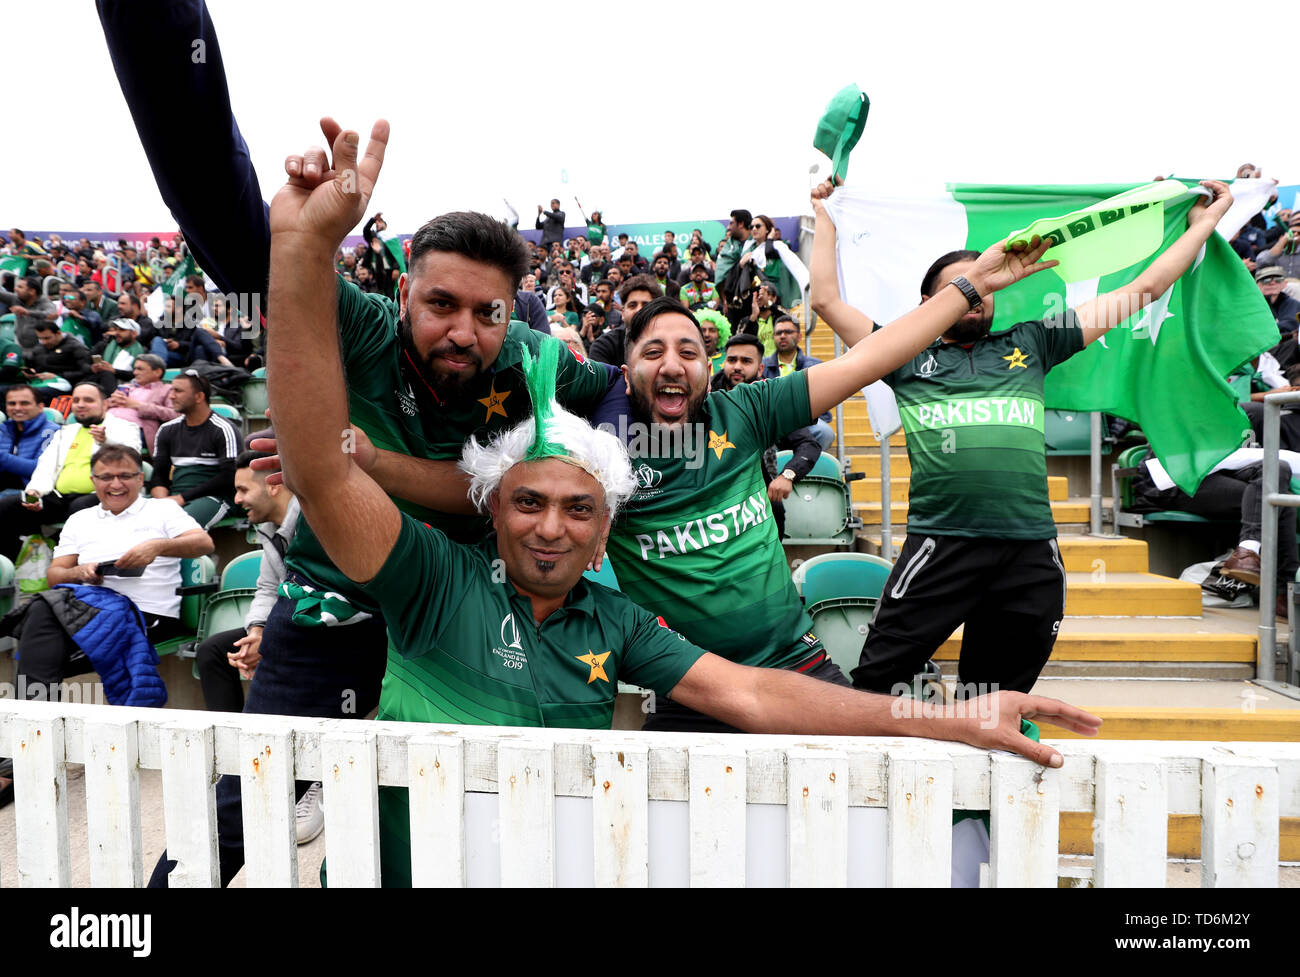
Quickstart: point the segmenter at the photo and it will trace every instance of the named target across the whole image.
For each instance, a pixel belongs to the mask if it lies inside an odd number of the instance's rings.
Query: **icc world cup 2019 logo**
[[[657,487],[662,478],[662,473],[643,463],[635,469],[633,473],[638,485],[642,489],[651,489]]]

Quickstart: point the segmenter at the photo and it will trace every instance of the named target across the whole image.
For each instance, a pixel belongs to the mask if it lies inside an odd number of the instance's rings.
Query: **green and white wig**
[[[563,409],[555,399],[556,379],[560,357],[572,355],[562,341],[545,336],[535,358],[526,347],[522,352],[522,367],[534,410],[532,416],[483,444],[472,436],[464,447],[459,467],[471,476],[470,499],[481,512],[488,512],[488,498],[498,489],[506,472],[519,463],[555,458],[577,466],[592,476],[603,487],[606,505],[612,517],[635,490],[636,483],[625,446],[612,434],[595,429],[585,420]]]

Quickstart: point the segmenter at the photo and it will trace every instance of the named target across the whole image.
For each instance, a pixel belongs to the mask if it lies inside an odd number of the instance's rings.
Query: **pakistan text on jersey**
[[[1003,424],[1018,424],[1041,429],[1042,419],[1039,400],[1012,398],[984,398],[910,405],[903,408],[903,413],[915,422],[915,426],[931,429],[961,425],[996,423]]]
[[[641,533],[635,534],[644,562],[655,556],[659,559],[680,555],[693,550],[700,550],[717,543],[722,543],[771,518],[766,492],[758,492],[736,504],[702,518],[698,518],[672,527],[668,530],[660,529],[653,535]]]

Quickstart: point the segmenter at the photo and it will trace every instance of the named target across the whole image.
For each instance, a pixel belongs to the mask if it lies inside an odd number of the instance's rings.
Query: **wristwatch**
[[[970,309],[973,310],[980,308],[982,301],[977,291],[971,283],[963,276],[957,276],[948,283],[957,287],[968,301]]]
[[[781,472],[781,476],[793,482],[797,476],[796,472],[793,469],[787,468]]]

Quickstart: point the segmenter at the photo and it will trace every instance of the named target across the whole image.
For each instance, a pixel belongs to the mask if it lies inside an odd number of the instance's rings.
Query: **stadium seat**
[[[182,368],[169,368],[164,371],[163,378],[164,382],[170,382],[180,376],[182,372]]]
[[[256,378],[260,378],[264,379],[266,376],[266,371],[265,367],[260,367],[251,372],[252,377]]]
[[[584,572],[583,576],[587,579],[601,584],[614,590],[621,590],[618,580],[610,560],[606,557],[599,572],[589,570]]]
[[[215,564],[209,556],[181,560],[181,585],[176,591],[182,598],[180,612],[180,624],[189,633],[169,640],[155,646],[157,653],[161,656],[174,653],[181,657],[193,657],[197,638],[197,631],[203,615],[203,611],[211,595],[218,590]]]
[[[813,623],[813,632],[821,641],[829,657],[846,674],[858,664],[862,646],[869,629],[869,624],[893,564],[884,558],[855,552],[822,554],[807,560],[795,569],[792,579],[803,599]]]
[[[1085,456],[1091,454],[1091,432],[1089,414],[1085,412],[1079,412],[1050,409],[1045,409],[1044,414],[1044,431],[1047,455],[1066,456]],[[1101,454],[1110,454],[1110,445],[1103,440]]]
[[[229,561],[222,571],[221,576],[221,590],[238,589],[256,587],[261,565],[262,551],[258,549],[240,555]]]
[[[269,403],[266,384],[264,377],[253,377],[246,381],[242,388],[244,413],[247,427],[249,422],[265,420]]]
[[[1112,467],[1113,522],[1115,526],[1138,528],[1155,523],[1196,523],[1209,524],[1223,521],[1211,520],[1196,514],[1174,510],[1143,513],[1128,512],[1134,501],[1132,478],[1139,473],[1141,464],[1150,454],[1150,445],[1144,444],[1131,447],[1121,452]]]
[[[55,424],[62,425],[67,421],[63,414],[51,407],[44,407],[43,410],[46,416]]]
[[[14,314],[10,313],[0,317],[0,340],[11,342],[16,342],[16,318]]]
[[[237,424],[241,421],[240,415],[238,409],[228,403],[213,402],[210,409],[215,413]]]
[[[7,613],[13,608],[16,589],[14,581],[15,569],[13,562],[8,557],[0,556],[0,617]]]
[[[786,538],[781,541],[787,545],[848,546],[852,544],[854,530],[861,522],[853,516],[848,482],[864,476],[860,473],[846,476],[834,456],[823,453],[817,460],[810,472],[798,481],[784,503]],[[779,472],[791,460],[792,452],[778,452],[776,467]]]

